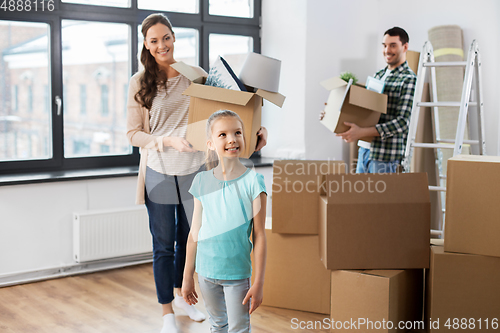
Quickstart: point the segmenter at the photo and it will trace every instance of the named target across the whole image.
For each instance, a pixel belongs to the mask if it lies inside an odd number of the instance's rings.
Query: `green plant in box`
[[[340,74],[340,78],[348,83],[351,78],[353,80],[353,84],[356,84],[358,80],[356,76],[353,73],[349,72],[344,72]]]

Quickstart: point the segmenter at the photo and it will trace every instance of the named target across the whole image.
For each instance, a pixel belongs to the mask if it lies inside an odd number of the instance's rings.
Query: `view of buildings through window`
[[[126,137],[126,105],[129,79],[133,72],[131,54],[131,29],[137,29],[138,50],[137,59],[141,51],[143,42],[140,24],[134,27],[124,23],[61,19],[62,67],[62,108],[57,111],[57,103],[53,103],[57,95],[52,89],[51,56],[53,49],[50,24],[45,23],[4,19],[0,16],[0,131],[0,162],[31,160],[46,160],[54,157],[53,118],[59,112],[63,114],[62,130],[63,134],[63,158],[129,155],[133,153]],[[218,55],[223,56],[238,74],[248,52],[254,51],[254,37],[224,33],[208,33],[208,54],[204,55],[212,63]],[[175,59],[193,65],[200,65],[200,31],[195,28],[177,27],[173,21],[176,38]],[[227,9],[231,7],[237,17],[253,17],[253,0],[209,0],[209,14],[229,16]],[[198,12],[200,0],[164,2],[171,7],[158,8],[156,1],[138,0],[138,8],[191,12]],[[97,3],[108,6],[127,7],[128,3],[121,0],[65,0],[62,2],[93,5]]]
[[[0,21],[0,48],[1,55],[0,68],[0,98],[1,102],[0,123],[0,160],[45,159],[52,157],[51,122],[50,105],[48,88],[50,84],[49,71],[49,46],[47,42],[49,28],[47,24],[22,22]]]

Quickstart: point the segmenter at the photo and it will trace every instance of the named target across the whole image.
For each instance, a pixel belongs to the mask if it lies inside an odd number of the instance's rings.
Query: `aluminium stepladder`
[[[442,160],[442,149],[453,149],[453,156],[460,154],[464,145],[477,145],[477,151],[480,156],[486,153],[485,144],[482,88],[481,83],[481,63],[478,44],[473,39],[466,61],[454,62],[435,62],[432,45],[429,41],[425,42],[420,58],[415,92],[404,159],[402,163],[405,173],[410,171],[414,148],[428,148],[435,149],[436,168],[439,179],[439,186],[429,186],[429,191],[436,191],[445,192],[446,175],[443,175]],[[436,73],[435,67],[461,67],[465,67],[465,70],[461,98],[461,102],[440,102],[437,98]],[[455,140],[444,139],[440,138],[438,107],[451,107],[459,107],[458,121]],[[431,107],[434,131],[435,143],[419,143],[415,142],[420,111],[420,107]],[[477,132],[470,130],[470,135],[476,138],[472,140],[464,140],[470,106],[476,106],[477,124]],[[431,230],[431,235],[444,237],[445,217],[445,198],[440,195],[439,200],[441,208],[441,230]],[[430,93],[432,102],[422,102],[422,96],[428,67],[430,70]],[[473,78],[475,78],[475,96],[471,96],[473,85]],[[471,101],[471,97],[475,98],[475,101]]]

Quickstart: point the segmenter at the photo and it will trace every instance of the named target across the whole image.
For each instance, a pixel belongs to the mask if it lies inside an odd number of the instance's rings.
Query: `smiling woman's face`
[[[175,62],[173,56],[174,48],[175,36],[168,26],[158,23],[151,27],[147,32],[144,42],[146,48],[155,59],[158,64],[170,64]]]

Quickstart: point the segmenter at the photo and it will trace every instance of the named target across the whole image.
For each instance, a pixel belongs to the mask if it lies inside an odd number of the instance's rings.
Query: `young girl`
[[[176,62],[174,55],[175,34],[168,18],[162,14],[150,14],[142,23],[142,31],[144,42],[141,53],[141,59],[144,69],[133,75],[130,81],[127,106],[127,137],[132,145],[141,148],[141,155],[138,178],[136,204],[146,204],[148,212],[153,244],[153,268],[158,300],[162,307],[164,325],[160,333],[176,333],[177,331],[172,303],[187,312],[190,318],[196,321],[205,320],[205,315],[193,306],[188,305],[180,294],[184,268],[187,239],[193,213],[193,199],[188,190],[194,177],[203,165],[205,158],[205,153],[194,150],[185,138],[188,119],[190,96],[181,95],[191,83],[189,79],[176,71],[171,65]],[[259,138],[256,150],[260,150],[266,143],[267,131],[264,127],[257,134]]]
[[[250,315],[262,302],[266,255],[265,221],[266,211],[266,190],[263,176],[244,166],[238,158],[245,147],[242,121],[236,113],[226,110],[220,110],[211,115],[207,122],[207,170],[196,175],[189,191],[195,198],[192,226],[188,238],[186,261],[182,289],[183,297],[188,304],[193,305],[197,303],[198,296],[195,290],[193,275],[196,267],[200,288],[210,320],[212,332],[250,332]],[[252,271],[250,254],[254,247],[255,268],[253,285],[249,284]],[[253,246],[249,238],[253,230]],[[213,169],[218,160],[218,165]]]

